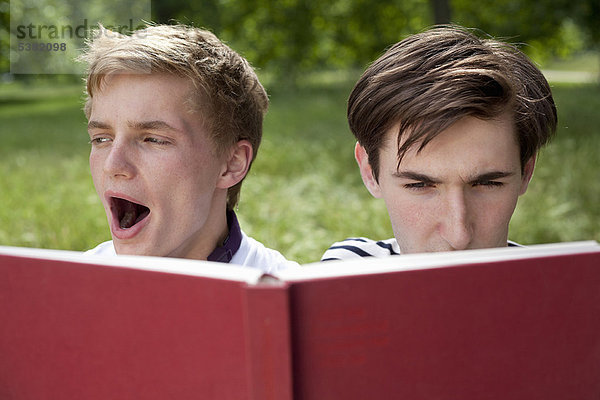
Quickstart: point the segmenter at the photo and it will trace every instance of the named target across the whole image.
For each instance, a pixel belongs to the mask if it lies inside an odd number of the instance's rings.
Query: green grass
[[[4,85],[0,92],[0,138],[2,142],[0,149],[0,169],[1,185],[0,200],[3,206],[0,210],[0,245],[9,245],[79,250],[88,248],[94,243],[109,237],[101,205],[92,187],[87,158],[88,148],[85,118],[81,110],[81,86],[53,87],[25,87],[18,85]]]
[[[578,55],[566,58],[556,58],[548,60],[542,63],[541,67],[544,69],[566,71],[580,71],[589,72],[593,74],[597,74],[600,73],[600,55],[596,52],[591,51],[578,54]]]
[[[346,73],[313,80],[296,91],[271,90],[271,107],[266,119],[264,137],[258,157],[244,184],[238,213],[244,230],[267,246],[278,249],[289,258],[304,262],[316,261],[332,242],[351,236],[391,237],[392,233],[383,202],[373,199],[363,187],[353,156],[354,141],[347,128],[345,117],[345,100],[358,73]],[[0,203],[0,245],[84,250],[110,237],[102,207],[94,191],[88,169],[89,148],[81,104],[81,86],[29,87],[14,84],[0,86]],[[559,109],[560,129],[555,140],[541,155],[528,193],[521,199],[511,225],[511,239],[527,244],[592,239],[600,241],[600,159],[598,152],[600,143],[600,88],[596,85],[555,85],[553,89]]]
[[[564,85],[554,84],[553,91],[559,113],[559,128],[555,139],[540,155],[534,176],[527,193],[521,199],[511,224],[511,238],[526,243],[555,242],[588,239],[600,240],[600,116],[597,111],[600,106],[600,87],[596,85]]]

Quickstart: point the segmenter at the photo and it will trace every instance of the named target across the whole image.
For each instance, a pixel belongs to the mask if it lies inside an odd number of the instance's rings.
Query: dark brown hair
[[[413,35],[392,46],[364,72],[351,93],[348,102],[348,118],[350,129],[367,152],[374,176],[377,180],[379,167],[379,151],[385,143],[386,135],[391,129],[398,129],[398,165],[407,150],[416,144],[422,149],[441,132],[463,117],[472,116],[483,119],[493,119],[508,111],[513,115],[522,166],[547,142],[556,130],[557,114],[549,85],[540,70],[517,47],[488,38],[480,38],[471,31],[457,26],[435,27],[420,34]]]
[[[154,25],[135,32],[130,36],[113,32],[102,27],[91,42],[81,59],[88,64],[86,116],[91,115],[92,99],[108,76],[119,73],[163,73],[176,75],[189,80],[191,97],[186,105],[190,112],[197,112],[210,133],[217,153],[222,154],[240,140],[247,140],[252,144],[254,160],[261,141],[263,117],[268,107],[268,98],[253,69],[246,60],[222,42],[212,33],[201,29],[180,25]],[[227,209],[233,209],[238,202],[242,181],[227,190]]]

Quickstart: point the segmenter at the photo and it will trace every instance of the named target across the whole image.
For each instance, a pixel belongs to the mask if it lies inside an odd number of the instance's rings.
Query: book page
[[[445,252],[413,254],[381,258],[369,257],[353,260],[337,260],[307,264],[300,269],[286,270],[278,272],[276,276],[285,281],[294,281],[337,277],[355,275],[360,275],[434,268],[457,265],[516,259],[520,259],[581,253],[600,252],[600,245],[594,241],[584,241],[562,243],[533,245],[525,247],[511,247]]]
[[[57,250],[0,246],[0,255],[4,255],[71,262],[76,263],[105,265],[113,267],[130,268],[151,271],[195,276],[243,282],[250,284],[256,284],[265,273],[259,269],[206,261],[160,257],[134,256],[103,256],[87,254],[82,252]]]

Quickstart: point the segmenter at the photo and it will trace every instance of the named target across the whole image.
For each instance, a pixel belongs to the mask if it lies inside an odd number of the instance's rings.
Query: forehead
[[[92,94],[92,100],[93,104],[100,103],[108,97],[111,97],[110,102],[115,103],[140,104],[147,105],[156,104],[162,106],[168,105],[179,106],[189,103],[192,85],[187,79],[175,75],[165,74],[112,73],[103,77],[104,78],[98,81]]]
[[[480,168],[484,169],[490,166],[507,168],[515,163],[520,163],[520,152],[513,121],[510,113],[505,113],[494,119],[481,119],[469,116],[462,118],[440,133],[422,148],[423,141],[417,142],[409,148],[403,156],[399,165],[400,169],[415,166],[428,170],[442,170],[452,168]],[[399,148],[407,139],[402,137],[399,144],[397,140],[398,131],[396,127],[388,132],[382,155],[382,162],[387,162],[389,167],[398,168],[398,154]]]
[[[194,132],[198,129],[206,130],[203,112],[197,106],[193,84],[187,79],[175,75],[161,74],[123,74],[111,74],[105,78],[94,92],[91,101],[89,113],[89,120],[95,120],[99,119],[108,124],[116,124],[122,121],[132,122],[155,121],[163,121],[183,131]]]

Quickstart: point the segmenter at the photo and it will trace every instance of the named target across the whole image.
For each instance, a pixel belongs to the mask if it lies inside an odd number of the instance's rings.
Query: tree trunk
[[[447,24],[451,23],[451,9],[450,5],[449,0],[430,0],[430,3],[433,9],[434,19],[434,24]]]

